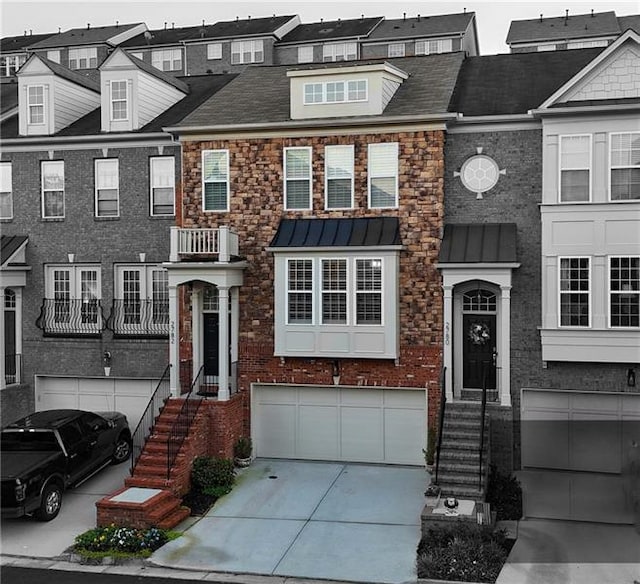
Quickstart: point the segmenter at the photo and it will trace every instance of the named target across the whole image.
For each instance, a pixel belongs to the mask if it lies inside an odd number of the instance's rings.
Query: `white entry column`
[[[510,377],[510,297],[511,285],[500,285],[501,293],[500,332],[500,353],[498,356],[499,376],[500,402],[502,406],[511,406]]]
[[[445,381],[446,397],[446,401],[453,401],[454,394],[453,381],[453,347],[452,343],[453,305],[453,286],[449,285],[443,285],[444,301],[444,321],[443,340],[444,348],[443,352],[445,372],[444,383]]]
[[[218,286],[219,304],[219,362],[218,401],[228,401],[230,396],[229,387],[229,291],[229,287]]]
[[[169,351],[170,373],[170,389],[172,397],[178,397],[180,393],[179,380],[180,368],[179,351],[179,325],[178,316],[179,312],[177,286],[169,284],[168,288],[169,296]]]

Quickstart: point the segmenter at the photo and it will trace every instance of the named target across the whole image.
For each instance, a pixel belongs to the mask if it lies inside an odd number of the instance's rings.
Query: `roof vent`
[[[403,12],[403,21],[406,21],[406,12]]]
[[[164,25],[164,29],[166,30],[167,28],[167,24],[168,24],[165,20]]]
[[[116,21],[116,28],[120,27],[119,26],[119,21]]]
[[[541,23],[543,19],[543,15],[541,12],[540,17],[540,21]]]
[[[569,9],[566,9],[565,20],[565,26],[567,26],[567,24],[569,17]]]
[[[419,13],[417,16],[417,21],[420,22],[421,17]]]
[[[91,25],[89,24],[91,23],[87,23],[87,30],[89,30]]]
[[[594,17],[594,9],[591,9],[591,17]]]
[[[174,29],[175,27],[175,22],[170,23],[172,24],[172,27],[170,28]]]

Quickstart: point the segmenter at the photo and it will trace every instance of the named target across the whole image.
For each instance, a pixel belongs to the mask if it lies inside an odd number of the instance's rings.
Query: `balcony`
[[[51,299],[45,298],[41,307],[41,311],[35,325],[41,329],[46,336],[83,336],[100,336],[105,327],[105,321],[102,308],[101,299],[83,299],[79,300],[59,299]]]
[[[131,337],[164,338],[168,337],[169,331],[169,304],[168,299],[163,301],[145,300],[133,300],[114,299],[111,312],[106,325],[117,337]]]
[[[233,233],[226,225],[218,228],[187,228],[171,227],[171,239],[170,262],[177,262],[184,260],[217,261],[223,263],[229,263],[234,256],[238,256],[239,247],[237,234]]]

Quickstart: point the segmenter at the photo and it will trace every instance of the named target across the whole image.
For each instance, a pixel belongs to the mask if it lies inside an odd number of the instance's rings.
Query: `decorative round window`
[[[494,187],[497,183],[501,172],[496,162],[488,156],[482,154],[478,154],[471,157],[465,161],[461,169],[460,174],[463,185],[469,190],[478,194],[484,193]]]

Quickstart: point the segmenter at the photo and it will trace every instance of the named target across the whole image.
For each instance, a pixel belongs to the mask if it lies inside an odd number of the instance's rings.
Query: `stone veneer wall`
[[[273,255],[266,251],[282,218],[325,218],[399,216],[403,249],[400,255],[399,279],[400,317],[400,350],[398,360],[341,359],[341,385],[419,387],[429,389],[430,420],[435,420],[440,383],[442,330],[441,278],[435,267],[439,251],[443,213],[444,159],[444,133],[440,131],[416,131],[399,133],[291,138],[261,138],[183,142],[183,189],[180,203],[183,227],[217,227],[227,225],[238,234],[241,254],[249,264],[240,293],[240,331],[239,362],[241,391],[247,391],[253,382],[332,384],[330,359],[274,358],[273,353],[274,340]],[[369,209],[367,203],[367,145],[381,142],[399,142],[399,209]],[[354,210],[326,211],[324,207],[324,146],[338,144],[355,145]],[[285,211],[283,203],[283,149],[290,146],[312,146],[313,199],[311,211]],[[201,152],[207,149],[228,149],[230,153],[230,212],[202,212]],[[181,318],[182,358],[186,357],[191,341],[188,311],[184,311]]]

